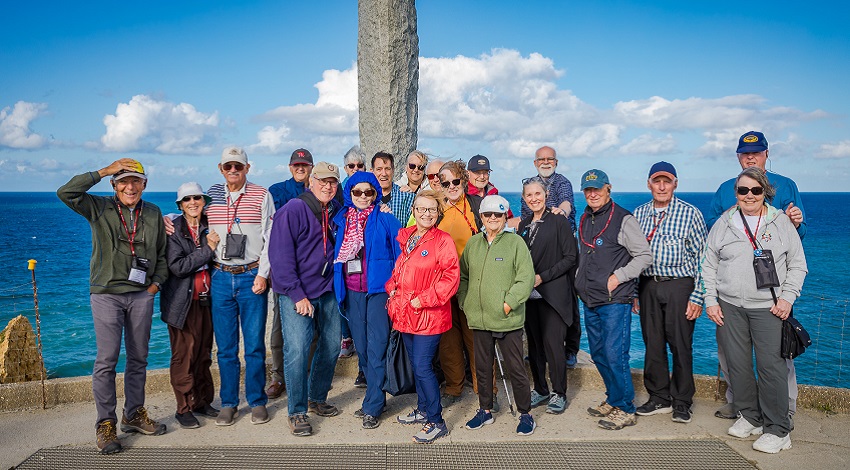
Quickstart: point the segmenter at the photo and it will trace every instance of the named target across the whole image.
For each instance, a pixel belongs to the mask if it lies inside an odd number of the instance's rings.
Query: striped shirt
[[[207,193],[213,200],[205,209],[209,223],[209,229],[217,232],[222,239],[215,251],[215,260],[225,265],[245,265],[259,260],[258,275],[267,278],[269,274],[268,247],[266,242],[269,238],[274,212],[274,204],[270,193],[262,186],[248,182],[238,191],[229,194],[225,184],[216,184],[210,187]],[[222,259],[227,232],[248,235],[244,258]]]
[[[702,306],[704,286],[701,275],[701,264],[706,244],[707,233],[705,221],[700,211],[694,206],[673,196],[669,204],[663,212],[657,212],[652,201],[638,207],[633,214],[638,221],[642,230],[649,240],[653,256],[652,265],[641,273],[646,276],[693,277],[695,281],[695,288],[688,301]]]

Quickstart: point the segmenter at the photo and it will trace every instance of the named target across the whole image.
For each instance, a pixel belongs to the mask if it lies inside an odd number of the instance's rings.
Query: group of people
[[[450,432],[441,411],[459,400],[467,382],[478,396],[479,408],[464,427],[477,430],[493,422],[500,407],[495,369],[512,382],[506,400],[520,412],[516,433],[531,435],[537,426],[530,410],[544,404],[546,413],[559,414],[567,408],[567,368],[575,367],[581,333],[578,299],[582,301],[590,354],[605,384],[605,400],[586,411],[605,429],[616,430],[636,424],[636,416],[672,413],[673,422],[690,423],[694,392],[692,348],[694,324],[705,308],[717,327],[718,355],[729,384],[728,403],[715,414],[737,420],[728,433],[739,438],[764,433],[752,446],[767,453],[789,448],[796,398],[794,364],[779,357],[780,330],[802,288],[806,267],[801,241],[807,225],[795,183],[766,170],[767,142],[762,133],[751,131],[740,137],[737,153],[743,172],[718,188],[706,223],[700,211],[674,194],[678,183],[676,167],[664,161],[651,166],[646,183],[653,199],[631,212],[613,201],[611,180],[602,169],[583,173],[579,184],[588,206],[576,215],[572,184],[557,169],[556,151],[547,145],[534,152],[537,175],[522,180],[522,202],[518,217],[490,181],[491,167],[487,156],[443,162],[416,150],[409,155],[402,180],[395,182],[395,157],[380,151],[370,160],[355,146],[343,158],[344,180],[336,164],[314,161],[308,149],[296,149],[289,159],[292,178],[265,189],[246,180],[251,167],[244,149],[224,148],[218,167],[225,181],[205,190],[196,182],[180,185],[176,201],[180,213],[163,216],[159,208],[141,199],[148,178],[141,163],[125,157],[102,169],[76,176],[58,191],[59,198],[89,221],[92,228],[91,301],[98,346],[92,383],[97,406],[96,443],[103,454],[122,450],[116,431],[115,369],[123,335],[127,356],[124,410],[120,430],[157,435],[167,428],[149,417],[144,406],[144,384],[154,296],[161,290],[161,311],[172,341],[171,380],[177,403],[175,418],[182,428],[199,427],[198,415],[213,417],[217,426],[229,426],[238,419],[241,366],[238,344],[244,343],[245,395],[253,425],[270,421],[266,403],[286,392],[289,427],[293,435],[311,435],[309,413],[330,418],[341,411],[327,400],[337,360],[356,351],[360,371],[355,383],[366,388],[357,416],[366,430],[379,427],[387,400],[384,388],[391,331],[399,334],[413,370],[417,407],[395,419],[400,423],[423,425],[413,440],[428,444]],[[644,382],[650,400],[636,407],[629,363],[631,314],[638,313],[646,349]],[[780,284],[769,289],[757,287],[752,259],[772,253]],[[221,410],[213,408],[214,392],[210,368],[213,337],[217,345]],[[89,194],[89,189],[108,176],[116,193],[111,198]],[[272,359],[270,384],[266,387],[266,318],[274,315],[269,338]],[[753,350],[758,368],[757,380],[752,367]],[[673,360],[671,377],[667,356],[668,346]]]

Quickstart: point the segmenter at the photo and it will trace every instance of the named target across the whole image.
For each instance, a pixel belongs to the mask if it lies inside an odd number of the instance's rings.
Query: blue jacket
[[[366,270],[367,294],[384,293],[384,286],[391,276],[396,260],[401,253],[400,245],[395,240],[401,225],[392,213],[381,212],[377,206],[369,216],[366,223],[364,245]],[[349,207],[355,207],[351,199],[351,189],[359,183],[365,182],[370,183],[377,193],[373,206],[378,204],[382,196],[381,186],[372,172],[356,172],[348,178],[343,191],[345,206],[335,217],[334,221],[338,228],[334,253],[338,254],[344,237],[346,222],[346,215]],[[344,276],[343,263],[334,263],[334,290],[338,301],[342,306],[347,292]]]
[[[294,177],[289,179],[272,185],[268,190],[272,197],[276,210],[280,210],[288,201],[298,196],[307,190],[305,184],[296,182]]]

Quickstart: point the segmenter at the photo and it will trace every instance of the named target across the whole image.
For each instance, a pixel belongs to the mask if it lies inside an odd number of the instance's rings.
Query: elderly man
[[[281,322],[284,340],[284,373],[288,395],[289,426],[293,435],[308,436],[312,434],[312,427],[307,418],[308,409],[320,416],[330,417],[339,414],[338,408],[326,402],[340,350],[341,318],[333,291],[334,235],[337,231],[332,219],[338,207],[334,200],[340,178],[338,168],[334,165],[319,161],[314,167],[308,191],[290,201],[276,214],[271,234],[269,255],[272,267],[272,288],[279,295]],[[315,331],[319,335],[311,362],[310,350]]]
[[[402,192],[399,186],[393,182],[394,166],[394,159],[393,155],[385,152],[378,152],[373,157],[371,161],[372,170],[381,186],[383,196],[380,202],[384,205],[388,206],[393,214],[399,221],[402,225],[406,225],[412,213],[412,205],[415,197],[414,193],[406,192]]]
[[[150,419],[144,406],[147,360],[153,310],[154,298],[168,274],[166,259],[166,238],[160,210],[157,206],[143,201],[142,197],[147,181],[143,166],[136,160],[125,158],[116,161],[103,169],[75,176],[56,192],[61,201],[88,220],[92,233],[92,253],[90,267],[90,298],[97,350],[92,377],[92,387],[97,413],[96,429],[97,447],[104,454],[120,452],[122,447],[116,433],[116,369],[123,336],[126,354],[126,366],[124,375],[125,401],[121,425],[121,431],[157,435],[166,433],[166,426]],[[89,194],[89,190],[108,175],[115,195],[106,197]]]
[[[222,407],[215,425],[228,426],[235,422],[239,400],[240,370],[239,348],[240,326],[244,344],[245,368],[245,394],[251,413],[251,424],[260,424],[270,421],[266,406],[268,399],[263,387],[265,382],[265,329],[267,313],[267,279],[269,275],[268,241],[274,209],[272,196],[264,187],[246,181],[250,166],[246,152],[238,147],[224,148],[218,167],[226,182],[210,186],[208,193],[212,200],[206,209],[210,229],[221,235],[224,240],[216,246],[211,283],[211,300],[214,334],[218,350],[218,361],[221,380],[220,395]]]
[[[275,184],[269,187],[269,192],[273,199],[276,212],[290,200],[305,192],[309,184],[309,179],[313,166],[313,155],[306,149],[300,148],[292,152],[289,163],[289,169],[293,178]],[[273,295],[272,320],[272,328],[270,334],[269,343],[272,358],[271,381],[266,391],[269,398],[274,399],[280,397],[285,390],[283,371],[283,341],[280,322],[278,295]]]
[[[661,161],[650,168],[647,184],[653,199],[637,208],[634,214],[652,250],[652,265],[642,272],[639,283],[639,299],[634,300],[633,312],[640,314],[641,329],[645,345],[644,385],[651,398],[635,412],[642,416],[673,412],[672,421],[683,423],[690,423],[695,385],[693,375],[693,335],[696,318],[700,316],[703,306],[703,288],[700,276],[700,264],[706,244],[707,231],[702,214],[696,207],[674,196],[678,184],[676,170],[672,164]],[[672,382],[668,368],[667,344],[671,350],[673,362]]]
[[[575,285],[579,296],[584,303],[585,324],[591,356],[606,386],[606,400],[587,410],[590,415],[601,418],[597,424],[604,429],[617,430],[636,424],[633,387],[629,364],[631,309],[637,277],[652,263],[652,253],[640,226],[634,216],[611,199],[611,185],[607,175],[601,170],[594,169],[586,172],[581,179],[581,187],[587,201],[587,206],[579,224],[579,262]]]
[[[742,169],[754,166],[764,171],[769,182],[777,190],[774,199],[765,201],[778,209],[783,209],[791,220],[802,240],[808,231],[801,197],[796,184],[792,179],[766,170],[766,162],[769,157],[768,142],[762,132],[750,131],[740,136],[736,153]],[[716,192],[713,198],[706,218],[709,229],[726,210],[737,204],[735,189],[736,177],[723,182]],[[789,398],[789,409],[792,416],[796,411],[796,403],[798,391],[794,361],[787,358]],[[733,391],[730,385],[726,392],[727,404],[716,411],[715,415],[720,418],[735,419],[739,416],[733,405]],[[724,374],[724,378],[728,377],[725,354],[718,346],[718,358]]]
[[[468,185],[467,194],[480,196],[482,198],[488,195],[499,195],[498,189],[490,182],[490,175],[492,171],[488,157],[479,154],[471,157],[467,164]],[[513,213],[509,210],[507,214],[508,219],[513,218]]]

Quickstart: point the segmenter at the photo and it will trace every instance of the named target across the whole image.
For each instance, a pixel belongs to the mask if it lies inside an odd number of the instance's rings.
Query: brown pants
[[[168,326],[172,354],[170,366],[171,383],[176,397],[178,413],[184,413],[212,403],[214,396],[214,386],[210,370],[213,329],[210,307],[200,307],[198,300],[193,300],[190,304],[183,330]]]
[[[440,362],[445,378],[445,393],[458,397],[462,392],[465,376],[466,361],[464,357],[464,349],[474,372],[474,349],[472,332],[469,328],[465,314],[461,311],[456,297],[451,297],[452,325],[451,329],[442,334],[439,346],[439,354]],[[472,373],[473,390],[477,393],[477,377]]]

